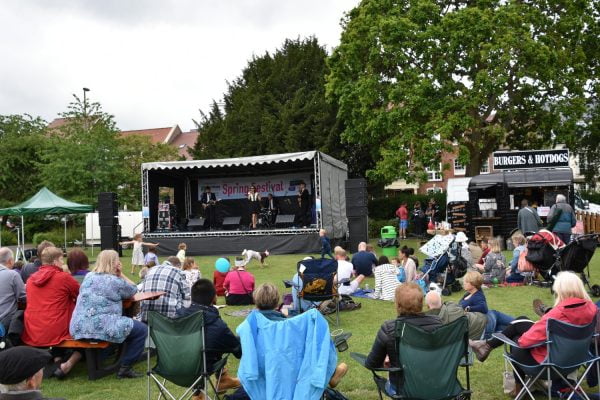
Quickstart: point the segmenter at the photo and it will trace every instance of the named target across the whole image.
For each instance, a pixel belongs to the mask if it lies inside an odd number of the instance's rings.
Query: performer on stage
[[[247,196],[249,203],[249,208],[251,215],[251,228],[256,229],[258,219],[258,215],[260,211],[261,205],[261,200],[260,193],[256,192],[256,188],[253,184],[248,192]]]
[[[211,229],[216,226],[216,204],[217,200],[215,194],[211,192],[210,186],[205,186],[205,192],[201,196],[201,204],[202,204],[205,221],[204,222],[204,228]]]
[[[308,191],[306,188],[306,184],[302,181],[299,186],[298,199],[299,210],[296,218],[299,225],[305,228],[310,224],[310,196]]]
[[[268,212],[269,222],[271,226],[274,225],[278,212],[279,208],[277,199],[274,197],[272,193],[269,193],[267,199],[266,197],[265,208],[266,208]]]

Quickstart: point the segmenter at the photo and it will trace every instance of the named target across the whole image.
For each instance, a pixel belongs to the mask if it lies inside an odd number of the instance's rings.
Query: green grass
[[[347,363],[351,369],[338,387],[349,399],[378,399],[374,384],[370,372],[360,366],[349,357],[350,352],[368,353],[382,321],[395,318],[394,306],[392,302],[358,299],[362,306],[361,310],[340,314],[341,328],[354,334],[349,341],[350,350],[339,354],[339,360]],[[80,364],[71,373],[65,381],[45,380],[43,384],[43,391],[47,397],[63,397],[70,400],[79,399],[141,399],[146,397],[146,378],[121,381],[111,376],[97,381],[88,381],[84,364]],[[531,286],[523,287],[492,288],[485,290],[489,308],[500,310],[510,315],[523,315],[534,316],[531,305],[532,299],[540,298],[549,303],[553,302],[550,290]],[[471,369],[471,385],[474,392],[473,398],[478,400],[509,399],[502,392],[502,377],[503,365],[501,350],[497,349],[484,364],[476,362]],[[268,260],[268,267],[261,269],[255,260],[247,267],[256,277],[257,283],[270,282],[278,285],[282,293],[286,293],[282,280],[291,278],[295,270],[296,262],[301,259],[301,255],[272,255]],[[202,275],[211,279],[215,260],[219,257],[197,257]],[[237,307],[227,307],[221,310],[221,315],[233,331],[244,319],[225,315]],[[594,257],[591,264],[592,281],[600,283],[600,250]],[[126,252],[123,258],[124,269],[129,275],[130,269],[130,253]],[[237,371],[238,361],[231,356],[229,366],[232,372]],[[445,299],[457,301],[462,293],[456,293]],[[145,370],[145,364],[141,363],[135,368],[141,372]],[[364,282],[374,288],[374,281],[371,277]],[[417,247],[417,242],[411,242],[412,247]],[[431,368],[444,368],[441,364]],[[506,251],[507,260],[512,256]],[[218,304],[225,303],[221,297]]]

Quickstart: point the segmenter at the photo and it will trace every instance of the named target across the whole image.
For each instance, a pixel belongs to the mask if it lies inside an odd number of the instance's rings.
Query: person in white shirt
[[[353,264],[350,262],[346,261],[346,251],[340,247],[335,247],[335,257],[338,263],[338,267],[336,277],[335,279],[336,283],[346,279],[350,279],[354,276],[356,276],[352,281],[341,284],[337,292],[342,295],[349,295],[355,292],[358,288],[361,282],[364,280],[365,276],[361,274],[357,276]]]

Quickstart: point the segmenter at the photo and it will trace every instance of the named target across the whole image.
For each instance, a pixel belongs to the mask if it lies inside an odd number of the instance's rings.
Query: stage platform
[[[185,231],[169,232],[150,232],[142,234],[145,242],[158,242],[157,254],[161,256],[175,255],[178,250],[178,244],[184,242],[187,246],[186,255],[194,256],[199,255],[239,255],[245,249],[250,249],[261,252],[267,250],[273,254],[314,253],[320,252],[321,244],[317,228],[288,228],[284,229],[258,230],[220,230],[189,232]]]

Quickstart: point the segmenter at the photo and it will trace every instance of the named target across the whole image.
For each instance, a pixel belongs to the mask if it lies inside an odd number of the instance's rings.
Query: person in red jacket
[[[553,290],[556,296],[554,307],[543,315],[540,320],[534,323],[525,317],[519,317],[502,332],[509,338],[516,341],[522,347],[526,347],[546,341],[547,337],[546,324],[549,319],[554,319],[576,325],[585,325],[591,323],[597,312],[598,308],[591,300],[585,289],[582,281],[574,272],[562,271],[557,276],[553,286]],[[516,361],[524,365],[535,365],[543,362],[547,355],[547,346],[540,346],[530,349],[519,349],[513,348],[511,352]],[[488,356],[492,349],[502,346],[503,342],[494,338],[486,340],[468,341],[478,359],[483,362]],[[521,390],[517,387],[517,393]]]
[[[62,250],[55,247],[48,247],[42,252],[41,257],[42,264],[38,271],[31,275],[26,285],[27,305],[24,315],[24,329],[21,339],[25,344],[35,347],[50,347],[58,344],[65,340],[72,339],[69,333],[69,325],[79,291],[79,284],[63,267],[63,255]],[[58,352],[54,354],[57,368],[52,375],[63,379],[81,357],[80,352],[73,352],[65,361],[60,357],[65,355]]]

